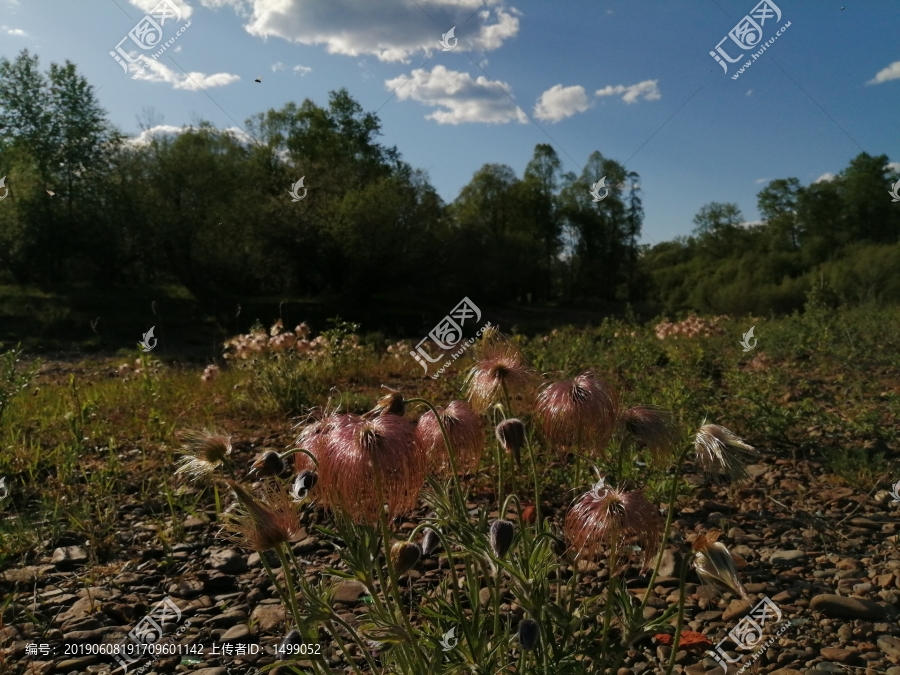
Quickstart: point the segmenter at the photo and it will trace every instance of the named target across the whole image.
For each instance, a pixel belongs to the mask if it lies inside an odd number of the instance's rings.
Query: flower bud
[[[285,471],[285,462],[277,452],[273,451],[267,451],[259,456],[252,464],[248,475],[252,475],[256,474],[257,477],[276,476]]]
[[[505,420],[496,426],[495,430],[496,436],[502,447],[513,455],[514,460],[517,467],[521,467],[521,448],[524,447],[526,440],[526,434],[525,427],[522,421],[515,418]]]
[[[289,648],[295,645],[299,645],[303,643],[303,638],[299,631],[295,629],[290,631],[283,639],[279,649],[279,661],[285,661],[291,659],[291,658],[300,652]]]
[[[430,556],[440,545],[440,540],[436,532],[429,528],[425,528],[422,544],[422,552],[423,556]]]
[[[528,651],[534,650],[539,641],[539,628],[537,623],[531,619],[524,619],[519,623],[518,638],[522,649]]]
[[[391,559],[398,577],[410,570],[421,558],[422,551],[418,544],[407,542],[396,542],[391,548]]]
[[[511,522],[503,520],[495,520],[490,527],[490,545],[495,555],[499,558],[503,558],[510,548],[515,534],[515,528]]]

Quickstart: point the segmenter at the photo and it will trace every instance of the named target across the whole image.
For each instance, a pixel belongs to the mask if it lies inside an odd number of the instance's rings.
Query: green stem
[[[293,581],[293,574],[290,568],[290,561],[284,552],[284,548],[288,544],[282,543],[275,548],[282,565],[282,569],[284,572],[285,584],[287,588],[288,597],[292,614],[299,630],[303,630],[301,623],[300,614],[296,599],[296,594]]]
[[[608,572],[609,576],[607,590],[607,599],[604,614],[604,622],[601,646],[601,652],[605,658],[608,642],[608,634],[611,623],[612,613],[612,609],[615,602],[614,596],[617,591],[618,580],[616,576],[617,554],[614,548],[610,553],[608,560]]]
[[[535,497],[535,520],[537,532],[541,530],[541,522],[540,492],[536,462],[536,452],[532,444],[526,438],[526,445],[529,451],[532,467],[532,474]]]
[[[687,455],[690,450],[690,445],[683,450],[678,459],[676,466],[676,471],[672,479],[672,488],[667,507],[667,517],[662,536],[662,542],[659,554],[645,594],[640,606],[640,613],[645,608],[659,571],[669,538],[669,531],[674,515],[674,506],[677,499],[678,481],[680,474],[680,470]]]
[[[684,621],[685,597],[685,585],[689,560],[693,556],[689,555],[684,559],[680,576],[680,588],[679,603],[678,620],[675,637],[674,637],[670,659],[666,675],[671,675],[674,668]]]
[[[361,671],[353,659],[347,651],[344,643],[341,639],[338,632],[334,627],[333,621],[329,620],[327,624],[329,631],[334,639],[337,643],[340,649],[342,654],[356,675],[362,675]],[[350,632],[354,639],[354,641],[361,650],[373,673],[377,672],[373,662],[369,659],[367,651],[363,645],[361,645],[352,629]]]
[[[452,446],[443,421],[435,406],[427,400],[422,398],[408,399],[406,404],[421,403],[427,406],[434,415],[438,422],[448,455],[451,467],[452,474],[452,478],[460,506],[462,510],[460,515],[466,518],[468,513],[465,510],[465,500],[468,495],[463,493],[459,477],[456,461],[455,451]]]
[[[391,556],[390,533],[386,514],[383,507],[379,519],[381,524],[383,543],[390,582],[390,591],[397,606],[397,611],[401,617],[412,649],[422,673],[427,671],[426,660],[419,650],[407,612],[403,608],[402,599],[399,592],[399,580]],[[379,494],[381,492],[379,479]]]

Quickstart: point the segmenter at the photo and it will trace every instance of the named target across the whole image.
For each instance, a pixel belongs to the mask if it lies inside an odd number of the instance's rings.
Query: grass
[[[116,544],[117,505],[124,494],[153,495],[172,524],[214,505],[212,491],[187,488],[171,475],[179,446],[174,434],[178,429],[218,426],[240,438],[256,437],[261,445],[287,445],[292,439],[291,425],[307,406],[324,405],[330,395],[356,413],[370,408],[383,384],[442,403],[458,396],[468,355],[436,381],[421,377],[421,368],[402,349],[398,357],[385,351],[386,342],[380,335],[360,340],[360,348],[319,361],[268,359],[223,369],[219,379],[201,384],[197,368],[134,353],[125,358],[94,357],[77,363],[46,364],[28,387],[10,400],[0,421],[0,476],[6,476],[10,495],[2,507],[7,517],[0,520],[0,567],[23,562],[43,540],[62,540],[67,531],[86,536],[98,564],[109,557]],[[584,364],[606,377],[626,396],[622,404],[653,403],[671,409],[683,428],[694,429],[705,419],[726,424],[758,447],[782,456],[804,457],[820,463],[854,488],[867,491],[884,482],[899,447],[896,421],[900,407],[900,309],[829,312],[812,306],[806,314],[779,319],[755,319],[758,348],[744,354],[738,343],[748,321],[726,321],[726,334],[707,337],[658,339],[651,328],[628,320],[607,320],[596,329],[563,328],[535,338],[517,337],[536,368],[551,377],[573,374]],[[542,480],[552,479],[559,495],[566,495],[571,477],[557,464],[547,462]],[[139,358],[140,370],[118,375],[117,365]],[[350,334],[355,326],[342,324],[331,337]],[[176,526],[167,536],[176,544],[183,534]]]

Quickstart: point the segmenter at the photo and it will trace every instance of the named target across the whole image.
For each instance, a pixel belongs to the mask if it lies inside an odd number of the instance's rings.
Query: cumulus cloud
[[[157,125],[144,130],[137,136],[125,141],[132,146],[139,146],[149,144],[153,137],[158,136],[168,136],[173,137],[186,132],[193,131],[195,127],[189,126],[178,127],[170,125]],[[241,129],[236,127],[229,127],[222,132],[232,135],[237,141],[248,145],[255,142],[253,138],[247,133]]]
[[[891,162],[887,164],[887,168],[896,172],[900,173],[900,162]]]
[[[413,53],[422,52],[429,55],[439,49],[440,36],[454,26],[460,50],[488,51],[496,49],[519,32],[519,10],[505,6],[505,0],[431,0],[423,5],[427,12],[409,0],[306,0],[299,2],[288,0],[200,0],[204,6],[215,8],[230,5],[248,21],[244,27],[252,35],[263,38],[278,37],[293,42],[309,45],[325,45],[328,53],[352,56],[373,55],[382,61],[408,63]]]
[[[218,73],[209,75],[199,72],[191,72],[186,75],[170,68],[160,61],[146,60],[139,64],[130,64],[128,69],[134,73],[135,79],[153,82],[164,82],[172,84],[174,89],[197,90],[201,88],[206,89],[221,86],[226,86],[241,79],[238,75],[227,73]],[[144,67],[144,73],[140,72],[140,67]]]
[[[11,28],[7,26],[3,25],[1,29],[9,35],[21,37],[26,37],[27,33],[24,30],[20,29]]]
[[[293,67],[293,71],[300,74],[302,76],[312,71],[312,67],[308,67],[298,64]]]
[[[636,102],[642,98],[646,101],[660,100],[661,96],[658,86],[658,80],[646,80],[637,84],[626,86],[624,85],[608,86],[595,92],[595,95],[599,97],[608,96],[617,96],[622,95],[622,100],[626,103],[630,104]]]
[[[271,67],[272,72],[275,72],[280,70],[284,70],[284,65],[282,62],[278,62],[274,64]]]
[[[830,182],[836,179],[836,174],[830,172],[826,172],[816,179],[814,183],[826,182]]]
[[[141,10],[144,14],[148,14],[160,4],[161,0],[129,0],[131,4]],[[191,6],[184,0],[168,0],[169,3],[175,6],[180,10],[182,19],[188,19],[192,16],[193,10]],[[177,21],[178,16],[171,16],[165,19],[165,24],[161,24],[164,29],[167,26],[169,21]]]
[[[900,61],[895,61],[877,73],[873,79],[867,82],[867,84],[878,84],[892,80],[900,79]]]
[[[483,76],[474,79],[467,73],[449,70],[439,64],[431,71],[419,70],[410,79],[404,76],[385,81],[386,89],[396,90],[398,100],[414,99],[428,106],[445,108],[425,117],[443,124],[458,124],[468,122],[493,123],[498,124],[516,121],[527,124],[527,117],[503,90],[510,91],[509,86],[502,82],[494,82]]]
[[[586,110],[589,106],[588,98],[584,88],[580,86],[563,87],[560,83],[542,93],[534,109],[534,116],[539,119],[552,122],[556,122]]]

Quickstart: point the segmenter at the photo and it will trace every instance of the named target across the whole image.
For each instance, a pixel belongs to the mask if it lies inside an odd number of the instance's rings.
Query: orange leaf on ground
[[[712,647],[711,642],[704,634],[692,631],[683,631],[679,643],[679,648],[706,647]],[[674,636],[669,634],[658,634],[653,637],[662,644],[668,646],[672,644],[674,640]]]

